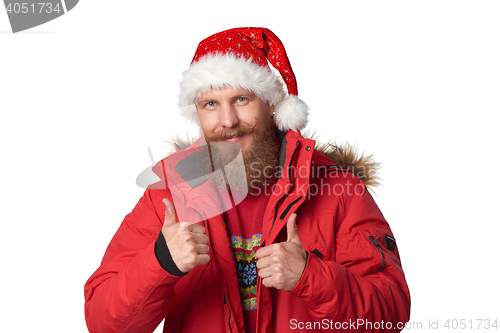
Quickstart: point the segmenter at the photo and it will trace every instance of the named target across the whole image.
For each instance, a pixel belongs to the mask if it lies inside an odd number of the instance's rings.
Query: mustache
[[[224,129],[215,133],[205,134],[205,139],[207,142],[218,141],[222,141],[233,138],[234,137],[238,137],[246,135],[253,133],[254,129],[255,129],[256,125],[252,126],[237,126],[232,128]]]

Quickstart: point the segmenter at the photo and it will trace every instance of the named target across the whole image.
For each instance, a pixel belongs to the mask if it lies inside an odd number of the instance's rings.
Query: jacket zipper
[[[385,267],[385,257],[382,250],[380,249],[378,241],[372,236],[369,236],[369,238],[379,251],[381,253],[382,259],[382,263],[381,267],[379,271],[382,272]]]
[[[290,186],[289,186],[287,191],[277,202],[275,206],[274,212],[274,216],[273,221],[270,232],[271,233],[276,219],[278,206],[283,201],[285,197],[289,195],[292,189],[292,185],[293,185],[291,181],[291,171],[290,164],[292,163],[296,153],[299,143],[299,141],[297,141],[296,146],[292,154],[288,168],[288,174],[289,182]]]
[[[224,303],[227,307],[229,313],[228,322],[229,331],[232,332],[231,326],[230,325],[231,315],[231,311],[228,303],[226,298],[226,294],[224,292]]]

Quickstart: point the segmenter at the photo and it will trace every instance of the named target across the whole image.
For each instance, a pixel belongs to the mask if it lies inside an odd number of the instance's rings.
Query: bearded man
[[[400,331],[409,319],[410,297],[393,234],[366,187],[375,184],[369,159],[355,157],[351,151],[305,138],[299,133],[307,124],[308,107],[297,96],[297,83],[283,45],[276,35],[266,28],[237,28],[218,33],[202,41],[180,85],[179,105],[184,116],[198,123],[202,137],[193,143],[176,144],[177,151],[158,163],[154,169],[161,181],[150,186],[131,213],[127,215],[109,245],[101,265],[85,284],[85,317],[90,332],[152,332],[164,320],[163,332],[283,332],[299,330],[314,332],[351,330],[362,331]],[[268,62],[280,73],[281,78],[271,72]]]

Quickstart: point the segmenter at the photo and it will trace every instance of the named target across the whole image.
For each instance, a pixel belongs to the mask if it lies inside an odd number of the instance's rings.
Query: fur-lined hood
[[[333,141],[322,141],[314,135],[309,135],[306,132],[303,136],[316,141],[315,149],[317,150],[335,162],[340,167],[347,170],[362,180],[363,182],[368,188],[372,189],[380,185],[379,171],[380,167],[380,163],[376,162],[373,157],[373,154],[367,155],[363,152],[359,153],[356,146],[349,143],[345,143],[339,144]]]
[[[317,134],[305,131],[302,136],[316,141],[315,149],[323,154],[327,157],[335,162],[338,166],[360,178],[367,187],[371,189],[380,186],[380,179],[378,173],[381,163],[375,162],[373,154],[367,155],[364,153],[359,153],[356,146],[349,143],[345,143],[339,144],[333,141],[322,141]],[[177,135],[174,139],[167,141],[175,147],[175,150],[182,150],[192,145],[197,139],[188,136],[184,140]]]

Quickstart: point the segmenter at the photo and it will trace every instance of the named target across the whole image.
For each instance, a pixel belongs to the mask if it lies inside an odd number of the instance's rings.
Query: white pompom
[[[306,103],[294,95],[289,95],[276,105],[274,110],[275,114],[275,122],[278,128],[282,131],[286,131],[291,130],[296,131],[304,129],[307,124],[308,120],[309,108]]]

